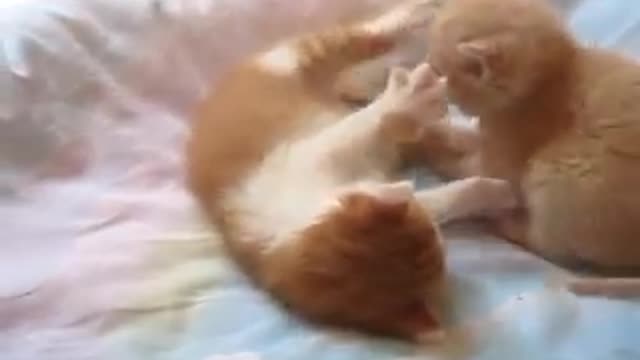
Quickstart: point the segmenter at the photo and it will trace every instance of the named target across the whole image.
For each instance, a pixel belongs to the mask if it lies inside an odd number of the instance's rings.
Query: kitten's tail
[[[578,274],[568,273],[564,273],[557,275],[555,281],[563,286],[569,291],[579,296],[590,297],[621,298],[640,298],[640,268],[632,266],[630,267],[605,267],[597,264],[584,262],[572,264],[575,270],[578,270]]]
[[[576,295],[592,297],[619,298],[640,298],[640,278],[621,278],[575,277],[567,280],[567,288]]]

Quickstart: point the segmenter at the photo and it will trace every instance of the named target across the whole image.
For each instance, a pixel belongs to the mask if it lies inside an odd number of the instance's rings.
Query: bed
[[[174,359],[201,360],[340,360],[345,359],[382,360],[439,359],[625,360],[640,359],[640,302],[576,297],[557,286],[557,268],[468,226],[446,230],[455,297],[450,319],[456,326],[450,339],[439,345],[421,346],[311,326],[281,311],[262,292],[254,289],[225,255],[215,232],[202,220],[183,184],[182,146],[189,130],[188,113],[221,71],[242,56],[281,37],[393,3],[389,0],[58,0],[2,0],[0,8],[0,360]],[[640,2],[626,0],[557,0],[572,29],[583,41],[640,55]]]

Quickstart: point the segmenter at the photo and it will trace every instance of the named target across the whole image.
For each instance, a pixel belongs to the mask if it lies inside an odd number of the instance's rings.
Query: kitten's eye
[[[477,61],[469,61],[462,65],[462,71],[466,74],[472,76],[476,78],[482,78],[484,69],[481,63]]]

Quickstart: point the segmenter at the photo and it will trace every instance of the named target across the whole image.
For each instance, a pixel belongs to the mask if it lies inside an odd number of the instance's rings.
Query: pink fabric
[[[51,358],[68,359],[102,355],[100,332],[131,320],[131,316],[121,316],[122,312],[153,311],[181,302],[175,299],[158,299],[135,308],[135,304],[152,287],[168,287],[174,298],[194,295],[179,288],[185,284],[164,285],[156,281],[186,260],[195,264],[192,247],[213,251],[212,235],[204,235],[194,204],[183,187],[182,148],[188,129],[188,113],[193,104],[231,62],[284,36],[355,14],[385,1],[265,0],[167,1],[39,1],[3,1],[0,17],[0,66],[10,71],[1,73],[3,98],[0,104],[0,238],[0,354],[34,359]],[[175,258],[157,254],[174,251]],[[157,264],[159,255],[168,264]]]

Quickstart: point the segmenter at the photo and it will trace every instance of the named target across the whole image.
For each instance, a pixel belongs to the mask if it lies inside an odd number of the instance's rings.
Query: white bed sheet
[[[182,183],[182,144],[188,132],[187,116],[194,102],[222,69],[251,50],[298,30],[310,29],[385,3],[381,0],[342,1],[338,0],[52,0],[3,0],[0,9],[0,359],[215,359],[236,353],[235,359],[504,359],[640,359],[640,303],[632,301],[578,299],[547,284],[554,268],[504,243],[484,237],[472,229],[454,229],[448,232],[456,299],[451,318],[458,326],[452,340],[438,347],[418,348],[407,344],[312,328],[276,309],[260,291],[253,290],[222,253],[216,237],[200,219]],[[572,27],[586,41],[640,54],[640,2],[624,0],[561,0]]]

